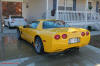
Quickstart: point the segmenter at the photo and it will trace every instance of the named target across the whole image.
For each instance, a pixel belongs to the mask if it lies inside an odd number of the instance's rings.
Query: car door
[[[37,28],[37,27],[39,23],[39,21],[33,21],[35,22],[31,22],[33,23],[31,24],[27,27],[23,29],[23,31],[24,39],[31,43],[32,43],[32,39],[33,41],[36,34]]]

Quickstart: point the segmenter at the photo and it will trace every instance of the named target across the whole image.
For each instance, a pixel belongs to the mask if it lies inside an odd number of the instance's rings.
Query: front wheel
[[[37,54],[43,54],[44,52],[43,44],[41,38],[40,37],[36,37],[34,45],[35,51]]]
[[[21,38],[21,34],[20,30],[17,29],[17,39],[20,40]]]
[[[8,23],[8,27],[10,30],[11,27],[9,21]]]

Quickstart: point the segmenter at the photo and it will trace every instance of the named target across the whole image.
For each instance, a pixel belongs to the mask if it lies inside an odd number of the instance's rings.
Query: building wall
[[[77,2],[77,7],[76,5],[77,9],[75,10],[80,11],[84,11],[86,7],[86,0],[76,0]],[[94,11],[96,12],[96,0],[88,0],[88,2],[92,2],[92,8],[93,6],[92,11]],[[89,9],[88,8],[88,10],[89,10]]]
[[[97,0],[89,0],[89,2],[92,2],[92,8],[93,6],[92,11],[96,11],[96,4]]]
[[[86,0],[76,0],[76,10],[79,11],[85,11],[86,5]],[[87,1],[92,2],[93,9],[92,10],[92,11],[96,11],[96,0],[89,0]],[[67,7],[73,7],[73,0],[66,0],[67,4],[66,2]],[[59,0],[59,6],[64,6],[64,0]]]
[[[30,22],[35,19],[41,19],[45,18],[46,12],[46,0],[28,0],[30,1],[25,2],[27,1],[23,2],[22,9],[22,15]],[[29,7],[27,8],[26,9],[27,3]]]
[[[53,10],[53,0],[48,0],[49,4],[48,2],[48,6],[49,8],[47,9],[52,10]]]
[[[8,17],[10,15],[22,15],[22,3],[20,2],[2,2],[2,15]]]
[[[79,11],[84,11],[85,9],[86,4],[86,0],[76,0],[76,10]]]

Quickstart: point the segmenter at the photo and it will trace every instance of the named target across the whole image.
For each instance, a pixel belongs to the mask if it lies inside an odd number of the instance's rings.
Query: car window
[[[63,21],[57,20],[55,21],[44,21],[43,24],[43,29],[54,28],[59,28],[68,27],[70,26]]]
[[[40,22],[39,21],[35,21],[30,24],[30,28],[32,28],[36,29],[38,25]]]
[[[11,18],[24,18],[21,16],[11,16]]]

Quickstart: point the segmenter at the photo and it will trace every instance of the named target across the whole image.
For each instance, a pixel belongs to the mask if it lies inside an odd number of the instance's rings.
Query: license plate
[[[69,39],[68,43],[71,44],[80,42],[80,38],[73,38]]]

